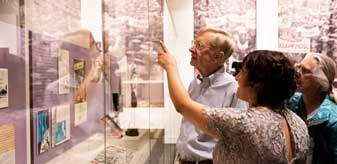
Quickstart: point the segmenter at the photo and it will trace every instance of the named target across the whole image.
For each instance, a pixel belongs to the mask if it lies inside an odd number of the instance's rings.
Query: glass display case
[[[23,2],[18,0],[16,1],[1,1],[0,10],[0,33],[1,37],[0,42],[0,115],[0,163],[25,163],[29,158],[30,149],[28,148],[29,140],[27,139],[30,135],[29,130],[26,130],[29,125],[29,113],[27,110],[28,99],[26,87],[29,83],[26,76],[27,71],[26,66],[26,54],[24,46],[26,45],[24,26],[25,27],[24,21]]]
[[[157,53],[157,49],[159,45],[159,41],[163,41],[163,0],[150,0],[145,3],[133,0],[117,1],[105,0],[103,4],[103,24],[105,53],[108,53],[113,59],[114,64],[120,66],[113,71],[113,73],[121,78],[119,86],[121,87],[121,97],[122,103],[124,108],[146,107],[164,107],[163,78],[163,72],[159,65],[156,63]]]
[[[139,108],[149,109],[155,106],[159,109],[164,107],[163,79],[162,70],[155,62],[156,55],[155,51],[159,40],[163,40],[163,0],[156,0],[138,1],[134,0],[122,1],[108,0],[95,2],[97,8],[101,10],[100,17],[89,18],[93,20],[102,20],[94,28],[103,30],[94,31],[86,26],[84,22],[88,20],[84,13],[89,11],[83,3],[90,3],[89,1],[79,0],[44,1],[38,0],[15,0],[11,1],[0,1],[0,31],[2,37],[0,41],[0,164],[49,163],[157,163],[161,155],[163,140],[163,129],[135,128],[123,127],[118,115],[125,110],[133,111]],[[132,112],[123,114],[128,117]]]

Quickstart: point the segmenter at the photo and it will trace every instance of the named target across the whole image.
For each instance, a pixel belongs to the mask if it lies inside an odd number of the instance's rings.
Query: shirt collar
[[[199,73],[196,78],[200,81],[198,82],[202,82],[201,83],[205,81],[209,81],[211,85],[212,84],[217,80],[215,79],[219,76],[216,75],[223,74],[225,71],[225,67],[223,66],[221,67],[215,72],[207,77],[204,77]]]
[[[330,99],[328,95],[326,95],[325,98],[319,107],[312,112],[311,114],[307,115],[307,118],[309,122],[308,127],[315,125],[320,124],[328,120],[328,118],[329,114],[328,114],[331,107],[329,106],[333,103]],[[304,105],[303,96],[301,96],[301,104],[303,109],[306,110]]]

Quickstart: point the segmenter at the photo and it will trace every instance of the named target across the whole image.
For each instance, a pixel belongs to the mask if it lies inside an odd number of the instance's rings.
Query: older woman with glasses
[[[332,91],[333,87],[332,86],[336,73],[336,65],[334,61],[327,56],[313,53],[308,53],[300,63],[296,65],[297,71],[297,81],[296,79],[297,91],[301,93],[296,93],[285,105],[299,115],[307,124],[310,136],[310,143],[309,155],[306,163],[319,164],[337,164],[337,106],[334,100]]]

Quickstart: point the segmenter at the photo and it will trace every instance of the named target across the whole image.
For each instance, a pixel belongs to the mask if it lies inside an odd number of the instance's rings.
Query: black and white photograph
[[[0,108],[4,108],[8,107],[8,69],[4,68],[0,68]]]
[[[85,61],[83,60],[78,59],[74,59],[74,72],[75,94],[75,103],[81,103],[86,101],[86,88],[84,83],[85,75]]]
[[[256,48],[256,0],[238,0],[234,1],[228,0],[194,0],[193,11],[194,9],[194,38],[199,30],[207,27],[216,28],[223,30],[229,33],[233,38],[237,46],[235,51],[229,60],[229,66],[234,61],[241,61],[248,53]]]
[[[314,1],[310,0],[299,0],[295,1],[289,0],[283,0],[278,2],[278,14],[279,36],[278,43],[280,51],[288,53],[290,55],[297,61],[301,60],[304,56],[303,54],[310,52],[320,53],[332,57],[336,62],[337,54],[336,50],[337,46],[336,42],[337,40],[337,24],[336,26],[337,18],[337,1],[327,0]]]
[[[59,90],[59,94],[68,94],[70,90],[70,86],[69,71],[69,51],[63,49],[59,49],[58,52],[58,66]]]

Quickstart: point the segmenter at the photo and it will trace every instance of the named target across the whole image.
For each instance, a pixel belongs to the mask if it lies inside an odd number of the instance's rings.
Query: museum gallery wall
[[[241,61],[245,55],[256,48],[256,0],[234,0],[236,1],[228,0],[194,0],[193,11],[194,9],[194,37],[196,38],[197,33],[200,29],[208,27],[221,29],[229,33],[233,38],[236,44],[236,49],[232,56],[230,57],[229,62],[226,66],[228,72],[233,72],[230,66],[233,61]]]

